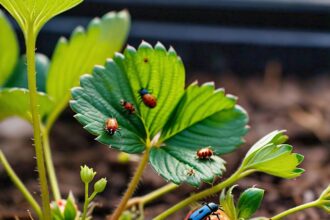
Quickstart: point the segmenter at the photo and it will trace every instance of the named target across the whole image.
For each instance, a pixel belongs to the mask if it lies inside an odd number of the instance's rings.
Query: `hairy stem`
[[[240,179],[254,172],[254,170],[250,170],[243,172],[242,173],[240,169],[238,169],[233,175],[226,180],[208,189],[204,190],[189,197],[177,204],[173,206],[156,217],[155,216],[154,220],[160,220],[165,219],[169,216],[192,203],[202,199],[209,196],[213,195],[219,192],[223,189],[228,187],[232,185]]]
[[[131,197],[135,190],[140,180],[144,170],[148,162],[149,157],[150,149],[151,148],[147,147],[141,159],[141,161],[124,195],[119,205],[116,209],[114,213],[110,218],[112,220],[118,220],[121,214],[125,209],[126,205],[128,201]]]
[[[5,156],[1,150],[0,151],[0,161],[11,180],[14,184],[19,190],[23,195],[27,201],[31,206],[38,216],[40,219],[42,215],[40,206],[39,205],[28,190],[19,178],[8,162]]]
[[[36,153],[37,165],[38,170],[41,193],[42,205],[42,219],[47,220],[51,220],[49,195],[47,179],[45,167],[44,157],[42,143],[41,139],[40,118],[37,96],[36,78],[35,61],[35,56],[36,34],[33,28],[33,24],[29,24],[27,30],[24,35],[25,39],[26,49],[27,63],[28,83],[30,99],[30,107],[32,115],[32,120],[34,136],[34,144]]]
[[[148,194],[141,197],[139,197],[133,198],[129,200],[126,206],[126,209],[135,205],[139,204],[144,206],[145,204],[149,203],[163,195],[168,193],[178,188],[179,186],[173,183],[170,183]]]
[[[55,171],[54,164],[52,158],[51,150],[50,145],[49,138],[49,134],[48,130],[44,129],[43,130],[43,138],[44,150],[46,167],[50,183],[50,184],[53,194],[55,200],[60,200],[61,198],[58,182]]]
[[[83,210],[83,214],[81,219],[84,220],[86,219],[87,212],[89,201],[89,184],[87,183],[85,183],[85,198]]]
[[[272,218],[269,219],[273,220],[278,220],[283,218],[284,217],[297,212],[308,208],[314,207],[319,205],[319,200],[315,200],[317,201],[314,201],[300,205],[285,211],[272,217]]]

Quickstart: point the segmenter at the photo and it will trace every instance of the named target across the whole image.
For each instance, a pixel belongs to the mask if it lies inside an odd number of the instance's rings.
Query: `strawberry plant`
[[[42,208],[12,169],[4,154],[0,150],[0,162],[13,182],[20,190],[40,219],[90,219],[93,208],[93,199],[106,188],[107,180],[103,177],[94,184],[94,191],[90,193],[90,185],[96,174],[93,169],[82,165],[80,174],[85,190],[85,199],[83,208],[79,209],[72,194],[63,200],[58,184],[51,154],[49,134],[53,125],[70,100],[70,106],[76,113],[74,117],[83,125],[86,130],[96,136],[97,141],[121,152],[140,155],[140,162],[124,195],[110,219],[143,219],[144,205],[186,183],[196,187],[200,186],[202,182],[209,183],[210,187],[190,196],[154,217],[154,219],[167,219],[177,211],[189,205],[221,192],[220,203],[223,210],[214,210],[208,214],[225,216],[229,219],[250,219],[260,205],[264,193],[263,189],[251,188],[243,192],[236,203],[232,194],[233,186],[241,179],[253,173],[261,172],[281,178],[290,179],[298,177],[305,171],[297,166],[303,161],[303,156],[292,152],[293,147],[286,143],[287,137],[283,131],[272,131],[250,148],[238,169],[225,180],[220,179],[226,170],[226,163],[220,156],[235,151],[244,141],[244,137],[248,130],[248,117],[246,111],[237,104],[237,98],[225,93],[224,89],[217,89],[212,82],[199,85],[197,81],[185,87],[185,69],[181,59],[172,47],[168,49],[159,42],[154,46],[143,41],[138,48],[127,46],[123,53],[114,53],[120,50],[125,40],[129,26],[129,16],[126,10],[118,13],[112,12],[91,21],[86,31],[78,26],[69,39],[61,38],[50,61],[43,55],[35,55],[37,36],[43,25],[51,18],[79,4],[82,0],[57,0],[53,2],[38,0],[20,0],[16,1],[0,0],[0,2],[16,20],[23,31],[26,47],[26,54],[18,61],[18,44],[14,33],[3,14],[0,14],[0,27],[7,37],[0,39],[0,49],[10,52],[0,54],[0,81],[2,88],[0,92],[0,120],[12,116],[18,116],[30,122],[34,129],[34,138],[41,192]],[[142,197],[131,198],[148,163],[160,175],[170,183]],[[329,213],[329,186],[316,201],[287,210],[270,219],[278,219],[295,212],[311,207],[320,207]],[[50,202],[48,191],[48,179],[54,201]],[[137,208],[140,214],[136,215],[130,208]]]

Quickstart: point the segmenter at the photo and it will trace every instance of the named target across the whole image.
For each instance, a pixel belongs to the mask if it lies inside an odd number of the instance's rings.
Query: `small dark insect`
[[[150,108],[152,108],[156,107],[157,103],[156,97],[151,94],[148,90],[149,89],[143,88],[139,90],[139,93],[144,104]]]
[[[135,108],[133,104],[124,100],[121,100],[120,102],[124,109],[127,110],[128,113],[131,114],[135,113]]]
[[[205,147],[207,148],[203,148],[197,151],[196,156],[197,154],[198,159],[210,159],[210,158],[213,154],[213,150],[209,147]]]
[[[149,61],[147,57],[146,57],[143,59],[144,63],[148,63],[148,61]]]
[[[110,135],[114,135],[117,131],[118,133],[120,129],[117,121],[116,118],[108,118],[105,122],[105,129]]]
[[[190,176],[194,175],[195,173],[194,169],[190,169],[188,170],[187,171],[187,175]]]

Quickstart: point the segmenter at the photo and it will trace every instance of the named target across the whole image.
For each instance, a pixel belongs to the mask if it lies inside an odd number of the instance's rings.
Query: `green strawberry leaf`
[[[145,147],[146,134],[143,122],[141,120],[137,112],[130,114],[125,110],[121,104],[121,100],[125,100],[130,102],[135,106],[137,106],[134,97],[133,92],[129,86],[128,78],[121,66],[124,58],[118,53],[114,59],[115,60],[108,60],[104,67],[98,66],[94,68],[93,75],[85,75],[81,77],[80,87],[74,88],[72,91],[73,100],[71,102],[72,109],[77,113],[75,117],[79,122],[83,124],[85,129],[97,136],[97,140],[103,144],[110,145],[114,148],[121,150],[128,153],[139,153],[143,151]],[[117,121],[121,130],[113,135],[110,135],[105,129],[105,121],[109,118],[116,118]]]
[[[166,145],[166,147],[152,148],[150,154],[150,161],[156,171],[157,172],[166,179],[178,184],[186,182],[196,187],[198,187],[202,181],[209,183],[213,182],[215,176],[221,176],[225,170],[225,161],[219,157],[214,155],[209,159],[199,159],[196,155],[196,151],[186,147],[171,145]]]
[[[211,146],[213,151],[216,155],[220,155],[228,153],[236,149],[240,145],[244,142],[242,137],[246,134],[248,129],[246,125],[248,120],[247,114],[244,109],[239,106],[237,106],[231,109],[226,109],[218,112],[193,125],[182,131],[165,142],[170,145],[180,146],[192,149],[196,152],[198,150],[206,144]]]
[[[137,51],[132,47],[127,47],[124,54],[126,58],[124,61],[124,67],[130,80],[130,84],[134,93],[134,96],[141,114],[141,116],[144,120],[151,137],[153,137],[163,128],[174,108],[179,101],[184,91],[185,76],[185,72],[183,64],[181,60],[177,55],[173,48],[171,48],[167,51],[161,43],[157,43],[154,48],[149,44],[145,42],[142,42]],[[144,104],[139,92],[143,88],[144,88],[151,92],[157,99],[157,104],[155,108],[150,108]]]
[[[39,32],[43,25],[53,17],[59,14],[72,8],[82,2],[82,0],[54,0],[50,2],[43,0],[0,0],[0,4],[13,16],[20,26],[24,33],[30,24],[36,34]]]
[[[237,99],[229,95],[225,95],[224,90],[222,89],[215,90],[213,83],[206,83],[199,87],[196,81],[188,87],[182,97],[175,110],[172,114],[164,128],[161,135],[160,139],[163,141],[186,129],[216,113],[222,110],[235,108],[234,107]]]
[[[301,154],[292,153],[293,146],[286,144],[282,144],[287,140],[287,136],[282,133],[285,131],[274,131],[263,138],[254,145],[248,152],[246,156],[243,161],[241,168],[243,170],[254,170],[267,173],[271,175],[283,178],[294,178],[300,176],[305,170],[297,167],[303,160],[304,158]]]
[[[223,90],[215,90],[213,84],[209,83],[202,86],[195,84],[189,86],[186,92],[183,91],[184,83],[184,68],[181,60],[171,47],[168,52],[160,42],[153,49],[147,42],[142,42],[138,50],[129,46],[125,51],[124,55],[117,53],[113,60],[108,60],[105,67],[96,67],[92,75],[86,75],[81,78],[80,86],[72,90],[71,108],[77,113],[75,117],[91,133],[97,136],[97,141],[128,153],[141,153],[146,147],[151,145],[150,161],[156,171],[160,173],[163,177],[176,183],[187,182],[195,186],[199,185],[201,181],[211,183],[216,176],[221,176],[224,170],[224,161],[215,155],[208,160],[204,160],[196,158],[196,151],[211,144],[215,154],[222,154],[230,152],[243,142],[242,138],[247,130],[246,124],[248,119],[244,110],[236,105],[236,99],[229,95],[225,95]],[[157,107],[151,108],[144,103],[138,91],[142,89],[152,90],[151,94],[157,98]],[[105,121],[109,118],[116,118],[121,129],[120,133],[110,134],[105,130]],[[121,104],[121,99],[132,103],[136,110],[135,114],[128,114]]]
[[[9,22],[3,12],[0,9],[0,52],[0,86],[2,86],[6,81],[12,72],[15,67],[18,58],[19,52],[19,48],[17,38],[15,33]]]
[[[5,83],[4,87],[11,88],[15,87],[22,88],[28,88],[27,72],[26,57],[24,54],[19,60],[13,72],[6,83]],[[49,64],[49,60],[48,57],[42,54],[37,53],[36,56],[36,60],[37,84],[38,91],[43,92],[45,92],[45,86]]]
[[[0,120],[4,119],[11,116],[17,116],[23,118],[31,123],[32,117],[30,110],[30,106],[29,91],[25,89],[14,88],[12,89],[6,89],[0,90]],[[44,119],[52,108],[53,104],[50,98],[46,94],[39,92],[38,95],[38,102],[40,106],[39,109],[41,118]]]
[[[110,12],[106,14],[101,18],[96,18],[91,21],[86,31],[81,27],[77,27],[68,42],[64,37],[60,39],[53,55],[48,75],[46,87],[46,92],[54,99],[55,107],[51,114],[49,121],[47,121],[47,127],[49,128],[66,106],[70,98],[70,89],[79,84],[79,79],[81,75],[91,72],[95,64],[103,65],[107,58],[109,58],[113,56],[115,52],[121,49],[126,39],[130,25],[130,17],[127,11],[122,11],[120,12]]]

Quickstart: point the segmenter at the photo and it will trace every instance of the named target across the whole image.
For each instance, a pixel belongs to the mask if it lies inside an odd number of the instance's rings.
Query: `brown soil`
[[[226,88],[227,92],[237,95],[240,103],[248,112],[250,116],[250,131],[246,138],[246,143],[240,150],[224,157],[228,164],[226,177],[236,168],[250,145],[269,132],[276,129],[287,129],[290,137],[289,143],[295,146],[295,152],[305,155],[305,159],[301,166],[307,170],[302,176],[293,180],[284,180],[263,174],[256,174],[240,181],[236,194],[247,187],[256,186],[266,189],[264,202],[256,215],[271,216],[293,206],[310,201],[318,196],[319,194],[330,182],[330,106],[330,77],[320,76],[304,80],[282,79],[280,66],[276,63],[270,63],[263,76],[257,79],[241,79],[229,73],[223,75],[217,81],[218,85]],[[83,186],[79,180],[79,165],[86,164],[93,167],[98,173],[98,177],[107,177],[110,181],[109,186],[105,192],[95,200],[101,205],[95,209],[95,219],[102,219],[116,206],[136,166],[135,162],[124,164],[119,163],[117,159],[118,152],[94,141],[92,136],[85,132],[72,116],[72,112],[68,109],[62,116],[52,131],[51,140],[55,164],[63,195],[67,195],[71,190],[81,205],[83,198]],[[4,152],[17,173],[35,195],[39,195],[36,179],[34,153],[31,143],[31,130],[30,126],[17,119],[10,119],[0,124],[0,147]],[[29,207],[17,189],[12,184],[0,165],[0,219],[12,219],[14,215],[22,219],[28,219],[28,211]],[[146,219],[150,219],[154,216],[197,190],[184,184],[180,189],[161,198],[146,207]],[[166,184],[149,166],[135,195],[142,195]],[[308,220],[306,219],[325,220],[330,218],[320,210],[310,209],[292,216],[287,219]],[[215,75],[195,74],[201,82],[215,79]],[[189,210],[187,208],[173,216],[169,219],[182,219]],[[217,195],[213,198],[207,198],[206,201],[218,200]],[[190,75],[190,79],[196,78]]]

